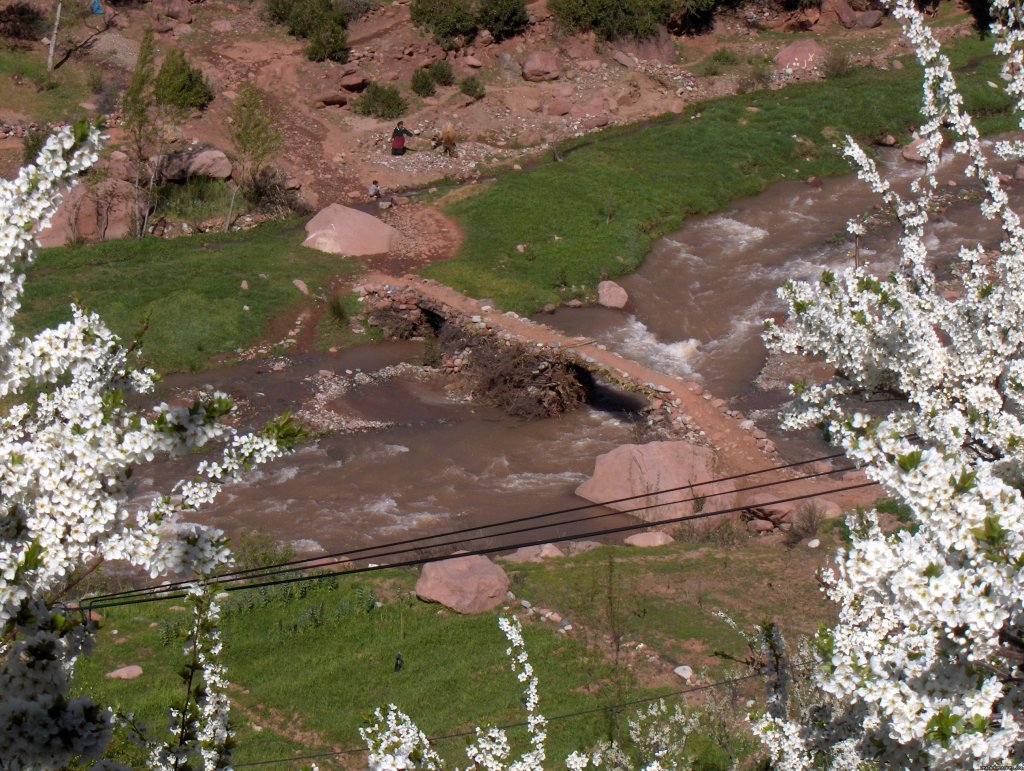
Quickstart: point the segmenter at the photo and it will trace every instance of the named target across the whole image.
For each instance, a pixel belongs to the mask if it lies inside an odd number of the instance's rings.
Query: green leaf
[[[916,450],[909,453],[902,455],[897,458],[897,465],[905,472],[909,472],[915,469],[920,464],[922,457],[922,451]]]

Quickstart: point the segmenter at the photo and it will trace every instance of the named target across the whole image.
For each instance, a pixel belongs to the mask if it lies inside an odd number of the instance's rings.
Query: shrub
[[[723,66],[731,66],[740,63],[740,57],[733,49],[725,47],[719,47],[710,55],[710,61]]]
[[[186,110],[191,109],[203,109],[213,98],[213,92],[199,69],[189,64],[183,52],[179,49],[172,49],[165,59],[154,81],[154,96],[157,102]]]
[[[265,0],[264,7],[264,12],[268,19],[275,23],[282,24],[287,23],[290,15],[295,4],[294,0]]]
[[[483,98],[485,94],[484,86],[476,76],[471,75],[465,78],[460,85],[460,91],[467,96],[477,100]]]
[[[659,24],[668,24],[674,9],[681,3],[670,0],[550,0],[549,7],[559,27],[570,32],[578,32],[592,30],[602,39],[611,40],[627,37],[642,39],[655,35]]]
[[[462,43],[472,39],[478,29],[470,0],[413,0],[410,10],[412,23],[431,32],[437,42],[447,49],[460,47]]]
[[[482,0],[479,5],[476,17],[476,24],[479,29],[487,29],[498,42],[522,33],[529,24],[529,16],[526,9],[525,0]]]
[[[325,25],[314,32],[305,50],[307,58],[313,61],[325,61],[346,62],[349,54],[347,32],[343,27],[336,25]]]
[[[38,40],[46,33],[47,23],[41,10],[26,2],[15,2],[0,9],[0,35],[17,40]]]
[[[330,0],[299,0],[292,5],[286,21],[289,34],[304,39],[311,39],[319,32],[324,29],[345,28],[347,21],[345,14],[339,11],[331,4]]]
[[[826,78],[834,78],[843,77],[851,73],[852,67],[852,63],[849,56],[846,52],[834,49],[832,49],[826,52],[822,65],[822,71]]]
[[[397,89],[391,86],[383,86],[377,83],[371,83],[360,97],[351,101],[353,111],[360,115],[371,116],[384,120],[399,118],[406,110],[408,105]]]
[[[422,97],[426,97],[434,95],[436,91],[435,82],[429,71],[421,68],[414,71],[411,82],[411,90],[418,95]]]
[[[454,72],[451,63],[446,60],[438,60],[431,63],[427,68],[434,82],[439,85],[444,86],[450,86],[454,84],[455,80]]]

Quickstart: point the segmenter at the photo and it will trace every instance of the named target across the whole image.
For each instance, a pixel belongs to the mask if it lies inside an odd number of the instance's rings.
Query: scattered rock
[[[819,547],[821,543],[820,539],[815,538],[808,541],[807,546],[809,548],[814,549]]]
[[[614,282],[606,279],[598,284],[598,301],[600,305],[609,308],[620,309],[625,307],[629,301],[629,297],[627,293],[621,286]]]
[[[693,671],[691,667],[686,665],[681,665],[673,668],[673,673],[688,683],[693,677]]]
[[[840,23],[847,28],[853,28],[857,23],[858,19],[858,15],[846,0],[831,0],[832,7],[836,14]]]
[[[190,3],[186,0],[154,0],[152,7],[156,13],[186,24],[191,22],[191,16]]]
[[[769,520],[753,519],[745,523],[748,530],[755,533],[768,532],[774,530],[774,526]]]
[[[556,98],[547,103],[544,109],[545,114],[552,116],[563,116],[569,113],[572,108],[572,104],[567,99],[561,98]]]
[[[493,609],[504,601],[509,587],[509,580],[504,570],[482,555],[462,556],[424,565],[415,588],[416,596],[427,602],[437,602],[459,613],[478,613]]]
[[[343,106],[347,104],[349,99],[349,95],[339,92],[329,92],[317,97],[314,103],[321,106]]]
[[[526,81],[537,82],[556,80],[561,77],[561,68],[557,56],[549,51],[535,51],[528,55],[522,65],[522,76]]]
[[[306,224],[306,231],[309,235],[302,245],[329,253],[353,256],[363,256],[389,252],[398,237],[398,231],[372,215],[338,204],[331,204],[316,215]]]
[[[307,286],[303,280],[297,278],[292,280],[293,285],[304,295],[309,295],[309,291]]]
[[[461,60],[465,65],[471,68],[478,69],[483,67],[483,62],[476,57],[471,55],[467,55]]]
[[[142,675],[143,671],[141,667],[137,665],[127,665],[107,673],[106,677],[113,679],[126,680],[132,680]]]
[[[618,63],[625,67],[632,69],[637,67],[638,63],[635,57],[622,51],[615,51],[612,58]]]
[[[506,561],[515,563],[528,562],[540,562],[546,559],[565,557],[565,553],[555,545],[551,544],[542,544],[544,545],[523,547],[510,554],[503,557]]]
[[[884,16],[883,10],[874,9],[858,14],[856,21],[856,27],[866,29],[874,28],[881,26]]]
[[[500,78],[507,80],[520,80],[523,74],[521,66],[512,55],[507,52],[504,52],[499,55],[496,65],[497,73]]]
[[[666,533],[659,531],[652,531],[635,534],[626,538],[624,542],[628,545],[632,546],[645,548],[663,546],[674,542],[674,539]]]
[[[219,19],[212,22],[211,28],[214,32],[223,33],[228,33],[232,31],[233,27],[231,21],[224,19]]]
[[[356,70],[347,74],[343,75],[339,83],[342,89],[351,92],[360,92],[365,89],[369,82],[368,76],[360,70]]]

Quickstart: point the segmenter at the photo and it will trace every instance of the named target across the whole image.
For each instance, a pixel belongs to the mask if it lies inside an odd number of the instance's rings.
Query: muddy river
[[[260,530],[306,554],[341,551],[387,540],[482,524],[580,504],[572,491],[591,473],[596,456],[639,436],[634,412],[596,404],[557,419],[523,422],[451,395],[440,381],[405,374],[384,378],[364,378],[321,406],[348,419],[387,425],[365,433],[332,433],[230,487],[203,518],[233,533],[243,528]],[[695,218],[656,244],[639,272],[620,280],[632,300],[626,312],[596,308],[565,310],[538,319],[571,334],[600,340],[621,354],[667,372],[692,377],[756,419],[790,459],[810,456],[825,447],[814,433],[788,437],[775,429],[777,408],[787,399],[783,390],[763,392],[751,385],[766,359],[759,335],[763,318],[783,309],[774,292],[784,280],[816,278],[824,267],[841,268],[850,262],[852,245],[843,235],[846,221],[872,207],[878,199],[851,175],[815,184],[784,182],[712,216]],[[213,386],[234,394],[252,417],[292,409],[313,394],[317,379],[333,374],[351,378],[422,358],[417,343],[385,343],[356,347],[336,355],[309,355],[271,362],[249,362],[231,368],[167,379],[166,388]],[[929,228],[933,244],[978,240],[989,244],[999,235],[971,203],[954,205]],[[891,262],[892,228],[879,227],[862,240],[861,254],[883,272]],[[921,169],[890,153],[882,157],[882,166],[904,184]],[[585,531],[585,524],[552,526],[537,537]],[[626,521],[618,515],[600,521],[611,525]],[[1020,202],[1024,190],[1011,193]]]

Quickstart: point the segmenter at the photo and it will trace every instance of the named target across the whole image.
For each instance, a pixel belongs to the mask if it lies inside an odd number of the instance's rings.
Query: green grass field
[[[687,216],[713,212],[735,199],[757,193],[774,181],[848,173],[849,166],[834,147],[848,133],[868,144],[890,133],[905,140],[918,121],[921,69],[907,59],[903,70],[858,69],[843,77],[715,100],[691,106],[683,115],[666,115],[643,124],[615,128],[568,142],[560,148],[564,162],[547,161],[521,171],[502,173],[496,181],[446,207],[459,221],[467,238],[456,259],[426,267],[422,273],[477,297],[488,297],[504,309],[531,313],[544,304],[573,296],[587,296],[600,279],[632,272],[641,263],[653,240],[679,226]],[[989,43],[965,37],[950,51],[966,101],[983,132],[994,133],[1014,127],[1008,98],[988,82],[1000,82]]]
[[[238,738],[237,763],[359,747],[358,727],[375,707],[393,703],[412,716],[429,736],[448,735],[481,725],[518,723],[524,716],[519,700],[521,692],[504,655],[507,644],[495,621],[509,609],[466,617],[414,598],[415,570],[402,569],[240,592],[225,601],[221,625]],[[828,560],[828,550],[789,552],[776,543],[744,538],[741,548],[680,542],[656,549],[605,547],[575,557],[534,564],[505,564],[516,599],[512,609],[522,614],[517,598],[560,612],[574,627],[570,635],[557,634],[558,624],[535,617],[524,620],[524,636],[539,678],[542,712],[548,717],[597,708],[593,714],[553,721],[549,733],[549,757],[557,760],[608,735],[611,716],[601,705],[672,691],[685,685],[669,672],[675,662],[688,664],[711,681],[737,671],[719,652],[739,658],[746,653],[745,641],[714,613],[724,609],[743,629],[769,618],[780,623],[792,641],[832,615],[813,581],[814,571]],[[132,713],[155,730],[164,730],[166,707],[182,691],[178,671],[188,625],[188,614],[165,603],[105,609],[97,649],[78,663],[75,686],[105,703]],[[729,754],[704,729],[691,741],[697,769],[725,769]],[[663,658],[653,665],[642,655],[615,666],[610,639],[616,636],[629,648],[639,640]],[[753,740],[735,722],[726,740],[741,758],[755,751]],[[143,676],[128,682],[105,678],[105,673],[128,663],[143,666]],[[460,760],[465,738],[442,741],[438,748],[452,760]],[[405,665],[396,673],[393,662],[400,651]],[[757,697],[756,681],[741,691]],[[522,745],[526,734],[514,730],[510,735]],[[125,753],[125,742],[115,742],[114,753]],[[734,720],[744,709],[735,705],[730,715]],[[832,546],[835,536],[821,537]]]
[[[350,275],[360,267],[357,261],[301,247],[304,233],[298,220],[268,223],[248,231],[223,234],[203,234],[172,239],[125,239],[76,248],[66,247],[44,250],[30,272],[20,324],[25,331],[34,331],[69,318],[69,302],[76,297],[125,339],[135,334],[144,315],[150,313],[150,325],[142,344],[143,360],[163,373],[204,368],[212,357],[250,345],[264,334],[271,320],[307,301],[291,282],[297,278],[303,280],[313,294],[328,287],[332,277]],[[241,289],[242,280],[248,281],[249,289]]]

